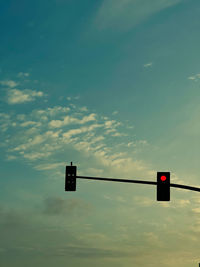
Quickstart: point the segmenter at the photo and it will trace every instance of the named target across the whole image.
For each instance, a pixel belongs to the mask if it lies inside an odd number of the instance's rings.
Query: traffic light
[[[157,172],[157,201],[170,201],[170,172]]]
[[[72,166],[72,162],[71,161],[71,166],[66,166],[65,181],[65,191],[76,191],[76,166]]]

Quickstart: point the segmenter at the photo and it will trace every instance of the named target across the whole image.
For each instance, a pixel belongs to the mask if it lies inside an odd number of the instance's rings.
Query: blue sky
[[[99,176],[156,181],[156,171],[171,171],[171,182],[199,186],[199,175],[200,97],[199,22],[200,4],[197,0],[100,0],[94,1],[84,0],[19,1],[1,0],[0,19],[0,123],[1,133],[0,151],[1,168],[0,191],[0,257],[3,265],[8,266],[68,266],[115,266],[120,267],[139,266],[144,267],[149,266],[180,267],[197,266],[199,261],[200,213],[200,198],[198,193],[171,188],[171,201],[167,203],[156,202],[156,190],[155,186],[121,184],[82,180],[77,180],[77,192],[64,192],[64,167],[72,161],[77,167],[78,175]]]

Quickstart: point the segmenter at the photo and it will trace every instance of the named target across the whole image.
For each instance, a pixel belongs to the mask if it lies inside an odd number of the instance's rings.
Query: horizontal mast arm
[[[77,178],[86,179],[97,180],[110,181],[121,182],[134,183],[149,184],[156,185],[157,183],[158,182],[145,181],[137,180],[121,179],[107,178],[93,177],[81,176],[77,176]]]
[[[191,186],[184,185],[178,184],[176,184],[170,183],[170,187],[174,187],[183,189],[195,191],[199,191],[200,193],[200,188],[195,187]]]
[[[133,183],[148,184],[153,185],[157,185],[157,182],[149,181],[136,180],[122,179],[108,178],[94,177],[80,176],[76,176],[76,178],[85,179],[95,180],[110,181],[118,182]],[[184,185],[178,184],[170,183],[170,187],[174,187],[188,190],[196,191],[200,192],[200,188],[195,187],[191,186]]]

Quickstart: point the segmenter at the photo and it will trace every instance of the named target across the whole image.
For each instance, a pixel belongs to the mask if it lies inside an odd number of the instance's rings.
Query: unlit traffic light
[[[76,166],[72,166],[72,162],[71,161],[71,166],[66,166],[65,179],[65,191],[76,191]]]

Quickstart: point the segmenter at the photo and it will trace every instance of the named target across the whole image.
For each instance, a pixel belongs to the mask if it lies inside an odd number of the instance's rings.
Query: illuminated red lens
[[[161,176],[161,181],[165,181],[167,179],[166,176]]]

